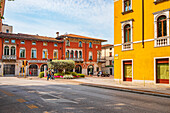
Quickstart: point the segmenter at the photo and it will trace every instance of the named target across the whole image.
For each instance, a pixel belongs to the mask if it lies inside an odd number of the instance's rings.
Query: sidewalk
[[[80,83],[80,85],[90,86],[93,87],[97,87],[101,88],[110,89],[116,90],[129,92],[143,94],[151,95],[156,96],[166,97],[170,98],[170,85],[159,84],[153,85],[155,84],[141,83],[124,82],[115,82],[113,78],[114,77],[98,77],[94,76],[96,77],[89,77],[77,79],[71,79],[71,81],[78,82]]]
[[[170,85],[159,84],[155,84],[157,85],[146,83],[144,86],[144,83],[140,83],[124,82],[118,82],[114,81],[113,76],[109,77],[102,77],[92,76],[94,77],[90,77],[75,79],[57,79],[53,81],[53,80],[50,82],[58,82],[71,84],[74,83],[81,85],[93,87],[95,87],[107,89],[122,91],[130,92],[132,93],[143,94],[156,96],[170,98]],[[46,82],[46,79],[42,78],[42,79],[35,77],[28,77],[25,79],[32,80],[45,80]]]

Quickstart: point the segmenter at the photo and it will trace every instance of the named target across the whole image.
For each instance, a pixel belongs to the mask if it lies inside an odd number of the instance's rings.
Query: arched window
[[[127,24],[126,26],[125,24],[124,31],[124,43],[129,42],[131,42],[131,28],[129,24]]]
[[[71,54],[71,58],[74,58],[74,51],[72,49]]]
[[[79,47],[82,47],[82,43],[83,42],[79,41]]]
[[[78,51],[75,51],[75,58],[78,58]]]
[[[124,11],[128,11],[131,10],[131,0],[124,0]]]
[[[4,55],[9,55],[9,48],[10,47],[6,46],[4,48]]]
[[[89,43],[89,48],[92,48],[92,42]]]
[[[168,36],[167,35],[167,23],[166,16],[164,15],[162,16],[160,16],[157,20],[157,31],[158,37]]]
[[[11,55],[15,55],[15,47],[13,45],[11,48]]]
[[[66,46],[70,46],[70,41],[68,40],[66,40]]]
[[[66,54],[66,58],[69,58],[69,50],[67,50]]]
[[[82,51],[79,51],[79,58],[82,58]]]
[[[58,59],[58,50],[54,50],[54,59]]]
[[[93,56],[92,52],[90,50],[89,52],[89,60],[92,60]]]

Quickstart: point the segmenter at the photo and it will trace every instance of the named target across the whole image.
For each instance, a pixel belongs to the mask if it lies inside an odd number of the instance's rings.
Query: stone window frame
[[[129,24],[131,28],[131,38],[130,36],[131,40],[131,44],[133,41],[133,19],[130,20],[126,21],[125,21],[121,23],[121,27],[122,35],[122,44],[125,44],[124,43],[124,27]],[[131,48],[132,50],[133,48],[133,43]],[[123,47],[123,45],[122,46],[122,50],[124,50]]]
[[[167,19],[167,36],[169,36],[169,17],[170,19],[169,14],[169,10],[167,11],[162,12],[155,14],[154,15],[154,39],[155,39],[159,38],[157,37],[158,33],[156,32],[158,32],[157,25],[157,19],[161,16],[165,15]]]
[[[22,58],[26,58],[26,48],[25,47],[21,47],[19,50],[19,57]],[[20,50],[23,49],[25,50],[25,54],[24,57],[21,57]]]
[[[31,58],[34,58],[32,59],[37,58],[37,49],[35,48],[31,48]],[[36,57],[32,57],[32,50],[36,50]]]
[[[125,12],[124,5],[124,1],[126,0],[122,0],[122,13],[123,15],[128,13],[133,12],[133,6],[132,8],[133,4],[132,6],[132,0],[131,1],[131,6],[130,10],[126,11]]]

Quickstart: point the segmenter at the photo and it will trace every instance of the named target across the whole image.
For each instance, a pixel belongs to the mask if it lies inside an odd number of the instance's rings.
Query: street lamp
[[[67,37],[67,32],[63,35],[66,37],[63,38],[64,42],[63,43],[65,42],[65,53],[66,51],[66,44],[65,40],[69,37]],[[64,55],[63,52],[64,54],[64,49],[63,49],[62,50],[62,60],[64,56]],[[63,48],[63,45],[62,47]]]

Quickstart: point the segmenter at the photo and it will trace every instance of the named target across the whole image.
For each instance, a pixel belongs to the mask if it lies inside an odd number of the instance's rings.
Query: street
[[[72,83],[67,80],[58,79],[57,81],[35,80],[21,79],[13,77],[0,77],[0,113],[166,113],[170,112],[170,99],[168,98],[158,97],[146,95],[130,93],[126,92],[112,90],[85,86],[82,86],[77,83]]]

